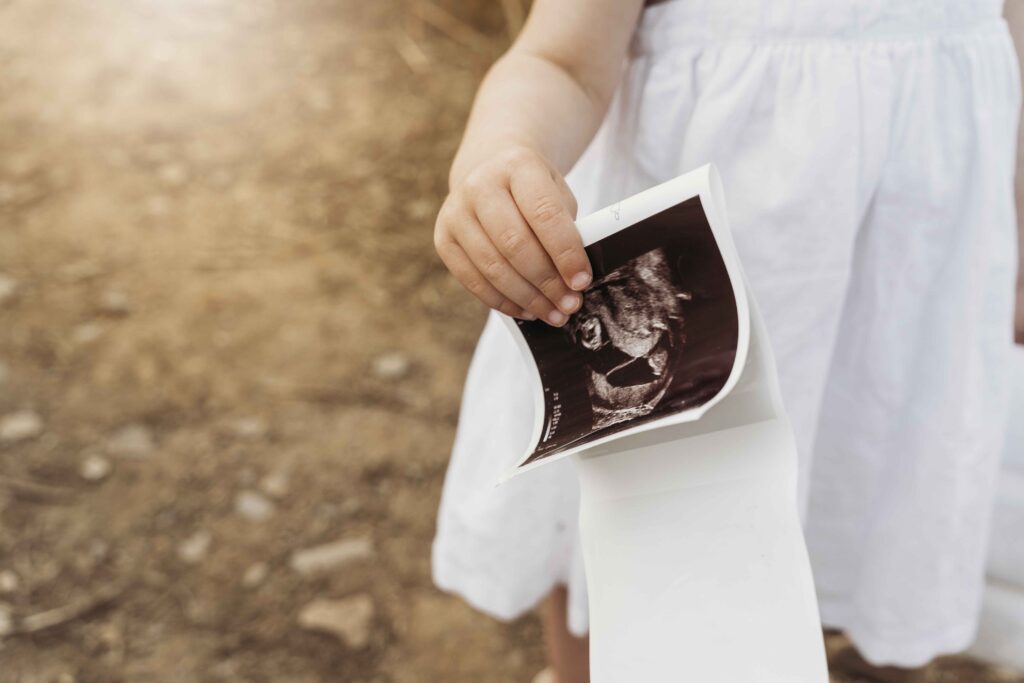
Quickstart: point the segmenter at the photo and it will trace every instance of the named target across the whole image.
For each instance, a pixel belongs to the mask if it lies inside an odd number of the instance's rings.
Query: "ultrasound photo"
[[[632,426],[700,406],[718,394],[730,376],[738,345],[738,310],[728,272],[698,197],[691,198],[586,247],[594,272],[594,284],[583,294],[583,305],[563,328],[553,328],[540,321],[516,321],[535,359],[544,393],[544,422],[539,443],[524,465]]]

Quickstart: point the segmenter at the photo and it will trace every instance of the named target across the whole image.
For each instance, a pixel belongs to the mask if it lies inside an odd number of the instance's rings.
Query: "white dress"
[[[801,496],[823,622],[846,631],[870,661],[911,666],[968,646],[977,626],[994,481],[1007,410],[1006,366],[1009,355],[1017,251],[1012,187],[1021,86],[1015,52],[997,0],[674,0],[644,10],[614,103],[600,132],[569,177],[582,214],[710,161],[720,169],[738,250],[768,329],[801,459]],[[466,380],[461,417],[440,508],[433,557],[434,582],[498,618],[514,618],[533,606],[558,582],[570,586],[569,624],[576,634],[587,629],[587,601],[576,527],[578,492],[571,461],[559,461],[494,488],[494,481],[521,456],[532,425],[531,399],[514,343],[492,313],[484,330]]]

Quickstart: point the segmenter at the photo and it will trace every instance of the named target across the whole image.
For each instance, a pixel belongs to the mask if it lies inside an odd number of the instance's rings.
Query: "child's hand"
[[[540,155],[526,147],[519,147],[477,167],[449,194],[439,213],[434,232],[434,241],[438,254],[452,273],[467,290],[488,306],[511,316],[542,320],[560,327],[582,304],[581,292],[592,280],[589,261],[574,222],[576,201],[561,175]]]

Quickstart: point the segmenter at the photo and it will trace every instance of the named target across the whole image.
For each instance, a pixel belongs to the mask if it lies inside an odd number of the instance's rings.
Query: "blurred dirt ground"
[[[500,625],[433,589],[429,576],[429,547],[465,369],[485,312],[449,279],[432,251],[430,230],[473,90],[509,34],[502,2],[442,2],[459,21],[427,4],[389,0],[124,0],[0,0],[0,682],[177,681],[527,682],[543,663],[536,618]],[[952,661],[936,681],[1009,680],[968,662]]]

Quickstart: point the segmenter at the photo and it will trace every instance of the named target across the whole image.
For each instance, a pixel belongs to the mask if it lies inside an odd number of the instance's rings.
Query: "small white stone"
[[[0,573],[0,594],[10,594],[16,592],[20,585],[20,578],[13,570],[2,570]]]
[[[419,198],[408,203],[405,208],[411,218],[415,220],[425,220],[436,214],[436,207],[433,200],[425,198]]]
[[[339,600],[317,599],[307,604],[298,615],[298,623],[303,629],[325,632],[331,634],[352,649],[362,649],[368,645],[375,612],[373,601],[368,594],[360,594]]]
[[[265,421],[258,417],[244,417],[233,421],[230,426],[233,433],[240,438],[251,439],[260,439],[266,436],[268,432],[268,427]]]
[[[72,332],[72,340],[75,344],[84,345],[94,342],[103,334],[104,326],[94,321],[90,321],[77,325]]]
[[[265,520],[271,517],[275,511],[273,503],[261,494],[254,491],[242,491],[237,496],[235,500],[235,509],[238,514],[244,518],[256,522]]]
[[[123,426],[112,434],[105,442],[105,450],[112,455],[133,458],[144,458],[150,455],[155,449],[155,444],[150,430],[142,424],[134,423]]]
[[[187,539],[180,543],[178,547],[178,553],[179,559],[189,564],[196,564],[202,561],[206,556],[212,541],[212,536],[207,530],[199,530]]]
[[[10,606],[4,603],[0,603],[0,639],[9,635],[14,632],[14,624],[13,615]]]
[[[94,482],[100,481],[106,478],[110,473],[112,469],[112,465],[110,461],[102,456],[93,454],[88,456],[82,461],[79,471],[81,477],[87,481]]]
[[[107,290],[101,295],[100,304],[100,309],[104,314],[118,317],[128,315],[131,310],[130,298],[123,292],[115,290]]]
[[[59,269],[58,273],[62,279],[71,282],[79,282],[89,280],[97,277],[101,275],[103,271],[98,264],[88,261],[78,261],[64,266]]]
[[[360,561],[372,558],[375,553],[371,539],[365,537],[342,540],[297,551],[292,554],[289,564],[294,571],[302,575],[309,575],[329,570],[335,570],[347,565]]]
[[[246,570],[242,578],[242,583],[245,588],[255,588],[265,581],[269,573],[269,566],[264,562],[258,562],[249,566]]]
[[[391,380],[398,379],[406,375],[410,367],[410,363],[407,357],[403,354],[397,352],[393,352],[378,357],[374,360],[373,369],[376,375],[381,378]]]
[[[29,410],[20,410],[0,417],[0,442],[12,443],[32,439],[40,435],[43,430],[43,420],[36,412]]]
[[[280,500],[287,495],[289,488],[289,481],[287,476],[282,472],[271,472],[262,478],[260,482],[260,489],[267,495],[272,498]]]
[[[19,284],[15,278],[4,273],[0,273],[0,304],[4,304],[14,296],[18,288]]]

